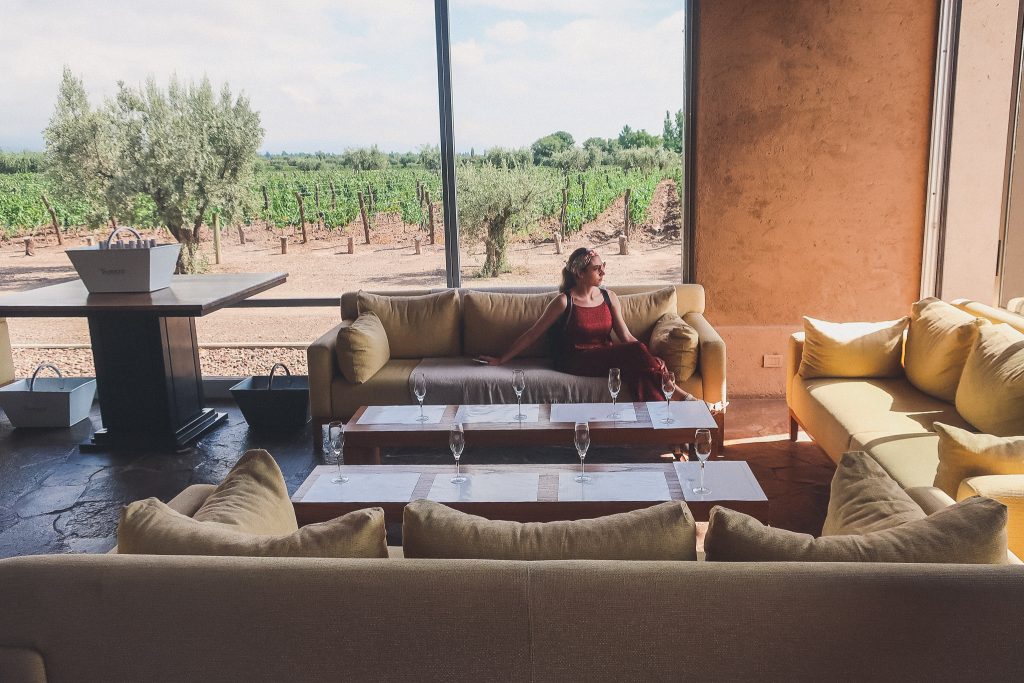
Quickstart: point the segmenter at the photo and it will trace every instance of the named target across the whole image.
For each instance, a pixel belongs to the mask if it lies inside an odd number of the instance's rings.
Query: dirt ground
[[[325,230],[312,223],[307,230],[308,242],[302,243],[300,230],[260,225],[245,226],[246,243],[241,245],[237,227],[222,229],[221,264],[215,264],[213,237],[205,231],[201,252],[209,273],[258,272],[287,272],[288,281],[256,298],[337,297],[343,292],[359,289],[394,290],[441,287],[446,284],[442,225],[436,226],[437,244],[429,244],[425,234],[393,214],[378,214],[373,221],[370,245],[364,244],[363,227],[358,220],[340,230]],[[607,284],[680,281],[681,256],[679,239],[680,213],[674,183],[664,180],[653,197],[648,223],[631,230],[628,256],[619,254],[618,238],[623,226],[623,199],[619,199],[602,214],[564,242],[562,255],[556,254],[552,234],[557,225],[549,221],[510,244],[511,272],[492,279],[476,276],[484,260],[483,245],[463,245],[461,269],[464,285],[557,284],[561,267],[571,249],[585,245],[598,249],[607,264]],[[315,308],[225,309],[197,320],[203,370],[207,376],[234,376],[265,373],[275,361],[283,361],[297,374],[306,374],[305,347],[339,320],[337,307]],[[9,322],[18,376],[26,376],[42,361],[55,361],[69,375],[89,375],[93,372],[87,325],[83,319],[13,318]],[[0,295],[76,279],[76,274],[63,250],[84,245],[86,237],[105,238],[107,231],[83,231],[67,236],[60,247],[51,231],[35,236],[35,256],[26,256],[23,239],[0,241]],[[161,242],[172,240],[167,232],[150,234]],[[414,237],[421,236],[421,254],[415,254]],[[349,235],[354,239],[354,255],[346,252]],[[287,254],[281,254],[281,237],[288,237]]]

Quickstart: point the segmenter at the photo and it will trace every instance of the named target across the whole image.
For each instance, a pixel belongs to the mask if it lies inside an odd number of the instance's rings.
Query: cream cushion
[[[919,520],[872,533],[814,537],[809,535],[766,526],[752,517],[717,506],[712,509],[705,545],[706,559],[712,561],[875,562],[945,563],[962,564],[1007,564],[1006,506],[989,498],[973,497]]]
[[[975,434],[953,426],[936,423],[934,427],[939,437],[938,448],[939,462],[933,485],[955,498],[962,481],[967,478],[982,475],[1011,474],[1024,474],[1024,437],[998,437],[986,434]]]
[[[835,323],[815,319],[804,316],[805,341],[798,373],[803,378],[832,377],[864,378],[877,377],[897,377],[903,374],[901,364],[903,335],[910,318],[874,323]]]
[[[492,520],[464,513],[428,500],[416,500],[405,507],[403,521],[403,549],[406,558],[453,558],[519,560],[591,559],[650,560],[696,560],[695,522],[684,502],[670,502],[639,510],[592,519],[535,523]]]
[[[539,320],[547,307],[558,292],[531,294],[480,292],[467,289],[462,298],[464,326],[464,353],[469,356],[488,355],[499,356],[506,352],[517,338]],[[547,336],[543,336],[520,353],[520,357],[541,357],[550,355]]]
[[[905,350],[904,365],[907,378],[918,389],[932,396],[951,402],[955,400],[956,390],[968,356],[977,338],[978,328],[987,322],[936,298],[928,298],[913,304]]]
[[[956,407],[961,416],[982,432],[998,436],[1024,435],[1024,335],[1007,324],[984,325],[979,330],[977,340],[968,357],[956,394]]]
[[[372,378],[390,359],[390,348],[385,330],[378,317],[372,311],[361,315],[349,325],[345,325],[339,328],[336,349],[336,353],[340,371],[347,380],[355,384],[362,384]]]
[[[649,348],[652,354],[664,360],[668,369],[674,372],[677,381],[682,382],[693,376],[697,366],[699,337],[697,332],[675,313],[667,313],[658,319],[651,334]]]
[[[983,475],[965,478],[960,484],[956,496],[956,500],[964,500],[974,496],[982,496],[996,500],[1006,505],[1008,510],[1007,535],[1009,549],[1019,557],[1024,555],[1024,475]]]
[[[822,532],[823,536],[862,534],[880,531],[925,518],[926,514],[921,508],[866,452],[848,452],[842,456],[832,479],[828,509]]]
[[[117,535],[119,554],[287,557],[379,558],[388,557],[385,536],[384,515],[381,507],[358,510],[327,522],[308,525],[290,533],[276,534],[255,534],[246,532],[233,525],[216,522],[202,522],[177,512],[155,498],[132,502],[122,512]]]
[[[667,313],[677,313],[677,301],[675,287],[670,286],[650,292],[618,296],[619,309],[628,330],[640,341],[648,342],[658,320]]]
[[[357,296],[357,307],[360,315],[372,311],[380,320],[386,333],[392,358],[403,359],[461,355],[460,323],[461,316],[458,292],[454,290],[420,296],[383,296],[360,291]]]
[[[266,450],[254,449],[243,454],[223,480],[207,498],[193,516],[196,522],[207,522],[220,524],[250,534],[287,534],[295,531],[298,527],[296,519],[282,472],[274,459]]]

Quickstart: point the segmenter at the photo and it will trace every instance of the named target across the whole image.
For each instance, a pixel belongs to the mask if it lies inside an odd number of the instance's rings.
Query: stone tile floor
[[[116,526],[121,507],[132,500],[154,496],[166,501],[192,483],[217,483],[247,448],[265,448],[277,458],[291,492],[295,491],[319,460],[312,453],[309,427],[288,434],[268,435],[251,432],[232,401],[210,401],[208,405],[229,413],[228,422],[202,438],[195,448],[181,454],[135,453],[79,453],[77,446],[101,423],[96,405],[89,420],[64,430],[15,430],[0,412],[0,557],[46,553],[105,552],[115,544]],[[770,500],[770,524],[805,533],[819,533],[824,518],[834,465],[825,453],[803,435],[796,444],[788,441],[787,411],[784,400],[734,400],[729,409],[725,459],[747,460]],[[479,455],[494,463],[576,462],[575,450],[569,444],[564,448],[504,448],[464,454],[465,463]],[[587,461],[600,462],[656,461],[667,456],[664,449],[607,447],[592,449]],[[451,457],[445,450],[409,448],[386,452],[384,462],[449,463]]]

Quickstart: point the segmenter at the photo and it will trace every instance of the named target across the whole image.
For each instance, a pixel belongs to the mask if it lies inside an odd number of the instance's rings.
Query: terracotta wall
[[[784,354],[789,333],[801,329],[802,314],[833,320],[881,320],[904,316],[918,299],[938,4],[922,0],[698,0],[696,124],[696,281],[707,287],[708,317],[726,339],[729,359],[728,382],[731,397],[784,394],[784,368],[762,368],[763,354]]]

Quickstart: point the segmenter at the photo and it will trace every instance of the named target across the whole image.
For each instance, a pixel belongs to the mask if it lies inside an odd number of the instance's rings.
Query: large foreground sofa
[[[921,496],[952,505],[953,498],[933,486],[939,462],[939,438],[933,425],[937,422],[971,431],[978,431],[958,413],[955,404],[919,391],[905,376],[878,378],[847,378],[821,377],[806,379],[799,374],[804,347],[804,333],[795,333],[790,339],[787,366],[786,396],[790,415],[790,438],[796,440],[798,427],[802,427],[837,463],[844,452],[854,450],[867,452],[902,486],[920,502]],[[1008,529],[1010,550],[1020,556],[1024,551],[1024,519],[1014,511],[1015,505],[1007,491],[1024,491],[1024,475],[992,475],[974,478],[962,485],[958,498],[970,495],[985,495],[999,499],[1011,508]],[[957,308],[996,324],[1004,322],[1024,333],[1024,317],[972,301],[956,300],[951,303]]]
[[[337,356],[338,331],[351,325],[359,314],[357,303],[359,292],[345,292],[341,298],[341,321],[308,347],[310,395],[314,440],[319,442],[320,426],[331,420],[348,420],[361,405],[416,404],[409,379],[415,371],[424,373],[427,383],[426,404],[475,403],[515,403],[516,399],[509,380],[511,367],[527,370],[527,385],[522,399],[527,403],[610,401],[605,378],[578,377],[553,370],[549,347],[542,341],[503,368],[475,365],[470,358],[478,354],[501,355],[518,335],[536,320],[556,291],[543,287],[507,287],[503,288],[463,288],[458,290],[458,325],[447,329],[440,321],[427,333],[419,332],[420,342],[392,343],[391,359],[367,381],[358,384],[348,380],[341,372]],[[706,295],[701,285],[675,284],[674,311],[699,334],[696,372],[680,385],[687,391],[713,405],[726,403],[726,354],[724,341],[703,316]],[[464,302],[468,292],[514,295],[515,304],[504,306],[500,300],[479,302],[469,313]],[[609,288],[621,297],[664,290],[666,285],[629,285]],[[627,324],[640,340],[647,342],[654,320],[636,321],[627,317]],[[380,296],[406,297],[433,294],[448,290],[430,290],[370,293]],[[619,401],[632,401],[628,388],[624,386]],[[418,350],[427,346],[444,351],[426,355]],[[725,413],[718,415],[721,436]]]

